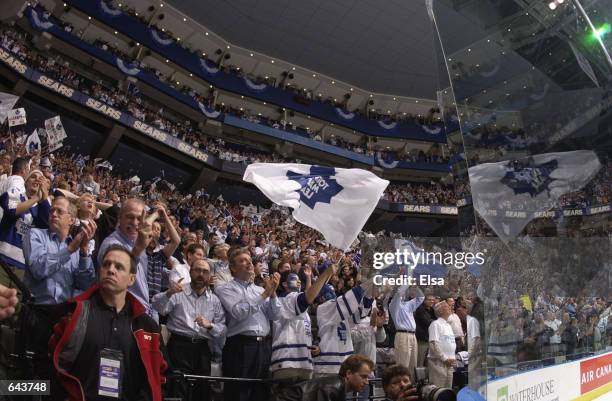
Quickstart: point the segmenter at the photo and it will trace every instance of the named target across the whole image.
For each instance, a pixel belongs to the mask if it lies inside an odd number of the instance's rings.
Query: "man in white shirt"
[[[447,388],[452,388],[453,372],[456,365],[455,352],[456,347],[455,338],[452,328],[447,320],[451,313],[451,308],[447,302],[443,301],[438,303],[434,306],[434,311],[438,319],[429,325],[429,343],[428,362],[429,382],[437,386]]]
[[[551,353],[555,354],[560,351],[561,338],[560,334],[559,329],[561,325],[561,321],[554,316],[556,315],[552,312],[547,312],[546,316],[546,320],[544,322],[545,326],[549,327],[554,333],[550,338],[550,343]]]

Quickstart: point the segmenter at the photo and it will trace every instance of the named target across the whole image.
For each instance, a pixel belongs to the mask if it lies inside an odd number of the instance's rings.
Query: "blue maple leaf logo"
[[[549,190],[549,184],[555,180],[549,176],[558,166],[558,160],[553,160],[540,164],[535,164],[531,157],[525,162],[516,161],[509,163],[509,168],[501,182],[509,187],[513,190],[515,195],[527,193],[534,197],[546,190]]]
[[[344,188],[338,184],[336,180],[332,178],[336,173],[334,168],[315,166],[311,166],[310,174],[304,174],[288,171],[287,176],[290,180],[294,180],[300,184],[300,189],[296,190],[300,193],[300,201],[313,210],[317,202],[325,203],[329,204],[334,196],[341,192]]]

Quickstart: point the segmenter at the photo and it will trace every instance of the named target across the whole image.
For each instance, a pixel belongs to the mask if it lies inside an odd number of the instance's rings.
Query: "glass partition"
[[[475,360],[470,369],[470,387],[487,394],[486,384],[525,370],[554,365],[605,350],[610,344],[610,303],[612,178],[610,158],[612,149],[612,118],[610,89],[612,82],[612,61],[609,53],[612,49],[612,1],[524,0],[481,1],[473,0],[428,0],[426,4],[440,45],[439,60],[449,85],[441,86],[438,97],[453,156],[453,171],[463,246],[488,250],[486,262],[481,268],[477,295],[482,301],[482,357]]]

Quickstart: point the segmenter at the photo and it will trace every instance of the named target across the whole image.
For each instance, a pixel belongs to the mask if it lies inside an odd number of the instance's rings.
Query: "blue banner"
[[[170,38],[139,20],[118,10],[112,9],[102,0],[66,0],[65,2],[129,37],[133,40],[169,59],[218,88],[284,107],[373,136],[412,139],[433,142],[446,143],[446,135],[442,123],[429,126],[424,126],[412,121],[387,123],[368,119],[363,116],[347,112],[338,113],[337,108],[333,105],[314,100],[297,99],[294,93],[259,82],[254,82],[244,77],[222,71],[195,52],[187,50]]]
[[[162,82],[154,74],[142,70],[136,66],[128,63],[112,54],[85,42],[62,29],[54,23],[47,21],[43,23],[39,12],[29,7],[26,12],[32,26],[36,29],[48,32],[62,40],[86,52],[100,60],[114,66],[126,75],[134,77],[196,110],[200,111],[207,118],[221,121],[262,134],[275,137],[287,141],[334,154],[369,165],[375,165],[372,157],[316,141],[296,134],[243,120],[240,124],[232,123],[242,119],[228,116],[197,101],[193,98]],[[450,171],[450,166],[443,164],[400,161],[389,164],[377,161],[376,165],[387,168],[415,169],[420,170],[446,172]],[[259,92],[265,91],[267,87],[265,84],[257,84],[245,78],[243,83],[252,90]],[[210,75],[219,72],[202,60],[202,68]],[[388,124],[378,121],[379,125],[385,129],[397,129],[397,123]],[[347,115],[336,110],[337,114],[346,119],[356,117],[353,113]],[[440,128],[435,129],[424,127],[424,131],[436,134],[440,133]]]

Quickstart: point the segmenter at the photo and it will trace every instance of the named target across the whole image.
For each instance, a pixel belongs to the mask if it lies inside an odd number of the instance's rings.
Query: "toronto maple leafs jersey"
[[[320,339],[319,347],[321,352],[314,360],[314,373],[338,373],[340,366],[344,360],[354,353],[353,345],[350,332],[351,327],[359,323],[361,316],[360,303],[363,297],[363,289],[360,287],[356,287],[334,300],[330,300],[318,306],[317,313],[318,334]]]
[[[39,228],[48,228],[48,223],[49,213],[51,205],[48,199],[36,204],[27,211],[21,215],[16,215],[16,209],[19,204],[27,200],[26,192],[24,184],[24,179],[20,176],[15,175],[10,177],[2,183],[0,198],[0,207],[3,213],[0,222],[0,259],[11,266],[17,267],[23,269],[26,267],[22,247],[22,242],[27,236],[32,226]]]
[[[304,293],[293,292],[279,299],[281,306],[280,318],[273,322],[273,332],[272,355],[271,359],[270,370],[274,371],[285,368],[313,369],[310,347],[312,346],[311,321],[307,312],[308,304]]]

